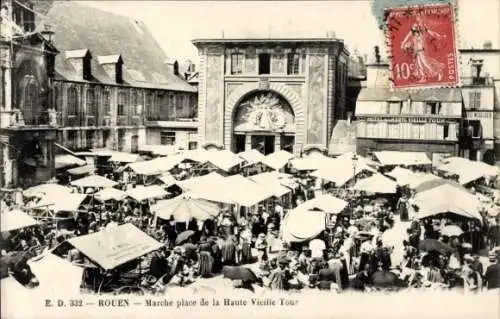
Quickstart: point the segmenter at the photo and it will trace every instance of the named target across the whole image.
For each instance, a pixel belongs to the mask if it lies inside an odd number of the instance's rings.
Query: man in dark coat
[[[150,265],[150,274],[156,278],[160,278],[168,272],[168,263],[167,261],[161,253],[155,251],[154,255],[151,260]]]
[[[500,252],[496,251],[496,263],[489,266],[486,271],[484,275],[485,283],[487,287],[487,289],[495,289],[500,288]]]

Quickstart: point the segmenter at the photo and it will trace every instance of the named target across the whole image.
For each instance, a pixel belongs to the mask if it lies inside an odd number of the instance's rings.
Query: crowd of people
[[[500,284],[499,216],[491,218],[486,207],[483,211],[483,220],[438,218],[418,219],[412,206],[412,193],[401,187],[395,195],[381,197],[353,191],[348,187],[336,188],[326,184],[320,186],[308,177],[296,175],[299,187],[293,190],[291,202],[275,199],[259,206],[256,211],[242,215],[228,207],[222,207],[218,215],[202,221],[193,218],[187,223],[176,221],[173,215],[169,220],[156,219],[150,208],[154,201],[147,200],[139,202],[131,199],[126,199],[110,204],[93,200],[88,203],[85,210],[74,215],[72,227],[64,227],[64,219],[55,224],[51,222],[10,232],[2,238],[2,259],[20,251],[22,256],[13,263],[2,262],[2,277],[9,273],[25,285],[36,281],[30,273],[26,259],[54,248],[72,236],[81,236],[111,228],[130,222],[165,245],[161,248],[141,260],[146,263],[147,274],[141,277],[141,286],[161,290],[170,285],[186,286],[201,278],[209,278],[221,275],[232,280],[234,287],[252,290],[256,284],[274,290],[293,290],[314,289],[342,291],[347,290],[367,291],[376,289],[437,288],[447,289],[462,287],[468,291],[498,288]],[[329,193],[348,202],[348,206],[339,214],[331,215],[324,231],[315,238],[302,242],[284,242],[283,237],[283,221],[287,212],[321,193]],[[30,198],[20,200],[18,196],[3,196],[1,205],[7,209],[26,208]],[[384,237],[396,224],[408,223],[406,234],[396,242],[388,242]],[[126,184],[119,174],[106,176],[120,182],[120,189],[134,188],[137,181],[127,176]],[[462,232],[453,236],[445,236],[440,231],[451,224],[459,227]],[[80,265],[85,257],[76,252],[67,254],[68,260]],[[395,245],[400,245],[403,252],[402,260],[394,260]],[[489,251],[488,260],[484,262],[484,253]],[[88,189],[75,190],[88,194]],[[179,194],[181,190],[173,190],[174,196]]]

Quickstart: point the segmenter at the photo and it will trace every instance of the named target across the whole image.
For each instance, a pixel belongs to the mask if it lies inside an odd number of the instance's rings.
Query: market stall
[[[14,230],[37,225],[40,223],[29,215],[23,211],[17,209],[15,210],[3,210],[0,214],[0,226],[1,232],[8,232]]]
[[[359,180],[352,188],[357,191],[361,191],[372,194],[392,194],[396,193],[397,183],[381,174],[377,173],[369,177]]]

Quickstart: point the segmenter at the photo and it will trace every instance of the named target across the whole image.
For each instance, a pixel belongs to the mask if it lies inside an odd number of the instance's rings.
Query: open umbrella
[[[207,219],[211,216],[215,216],[219,213],[220,209],[218,205],[202,199],[191,198],[180,196],[173,199],[163,200],[159,202],[150,209],[156,213],[156,215],[160,218],[168,220],[173,215],[175,220],[181,222],[188,222],[191,218],[195,218],[200,221],[203,221]]]
[[[450,246],[438,240],[434,239],[425,239],[419,242],[419,249],[428,252],[432,251],[436,251],[444,254],[449,253],[453,253],[454,249]]]
[[[463,234],[463,230],[459,227],[455,225],[447,225],[449,226],[445,226],[441,231],[441,235],[450,237],[455,236],[461,236],[459,235]]]
[[[222,271],[223,273],[224,278],[227,278],[233,280],[240,280],[243,282],[248,282],[253,283],[258,281],[258,278],[252,270],[248,268],[240,266],[233,267],[231,266],[224,266]]]
[[[182,244],[185,242],[195,234],[195,231],[190,230],[186,230],[178,235],[175,241],[175,244],[178,245]]]

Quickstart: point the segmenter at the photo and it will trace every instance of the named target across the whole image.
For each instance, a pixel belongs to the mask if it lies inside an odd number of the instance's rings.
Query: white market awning
[[[411,152],[389,151],[382,151],[378,152],[374,152],[375,156],[380,163],[385,166],[394,165],[396,166],[401,165],[405,166],[422,165],[432,165],[432,161],[430,160],[425,152]]]
[[[385,194],[392,194],[396,193],[397,186],[396,182],[386,177],[381,174],[377,173],[369,177],[357,181],[353,188],[358,191],[362,191],[374,194],[378,193]]]
[[[236,154],[244,160],[250,163],[255,163],[262,162],[265,157],[262,153],[255,149],[251,149]]]
[[[226,172],[228,172],[235,167],[243,164],[246,161],[240,157],[232,152],[225,150],[214,150],[206,152],[206,160],[218,168]]]
[[[0,214],[0,226],[1,232],[5,232],[32,226],[39,224],[37,221],[26,213],[20,210],[11,210],[9,211],[2,211]]]
[[[280,150],[273,153],[266,155],[264,159],[262,160],[263,164],[264,164],[276,170],[282,169],[286,164],[287,166],[288,162],[295,156],[291,153],[283,150]]]
[[[84,194],[74,193],[70,193],[63,196],[51,194],[44,197],[36,204],[34,208],[46,209],[50,210],[54,212],[66,211],[71,212],[78,211],[83,202],[87,199],[88,195]]]
[[[323,194],[310,200],[306,201],[295,208],[294,210],[318,210],[323,211],[330,214],[337,214],[346,208],[348,204],[347,202],[332,195],[328,194]]]
[[[94,197],[98,200],[102,201],[106,201],[111,200],[120,201],[126,198],[127,197],[127,193],[118,189],[110,187],[102,190],[94,194]]]
[[[27,189],[23,191],[23,195],[26,197],[43,197],[46,195],[64,196],[64,194],[68,194],[72,192],[72,189],[68,187],[62,185],[56,184],[39,184],[41,185],[34,186]]]
[[[92,261],[107,270],[113,269],[123,264],[138,258],[161,248],[163,245],[140,230],[132,224],[124,224],[114,228],[110,228],[94,233],[69,239],[68,242]]]
[[[156,185],[153,185],[149,186],[137,186],[134,188],[128,189],[126,192],[127,195],[132,198],[138,201],[142,201],[148,199],[162,198],[168,195],[170,193],[163,189],[163,187]]]
[[[75,186],[82,187],[83,187],[106,188],[111,187],[118,185],[118,183],[105,177],[98,175],[91,175],[86,177],[72,181],[71,184]]]
[[[482,162],[473,161],[463,158],[457,157],[453,157],[445,160],[446,164],[443,165],[437,168],[440,171],[446,172],[450,174],[455,174],[459,176],[459,180],[460,184],[464,185],[471,182],[484,177],[494,177],[499,175],[500,169],[499,167],[487,164]]]
[[[39,282],[39,287],[37,288],[48,293],[52,292],[61,291],[71,294],[79,294],[84,268],[73,265],[72,263],[55,255],[49,253],[44,255],[38,256],[33,258],[28,261],[28,265]]]
[[[83,160],[75,156],[67,154],[63,154],[65,155],[56,155],[55,158],[55,168],[58,169],[76,165],[78,166],[82,166],[86,164],[86,161]]]
[[[112,155],[111,156],[108,161],[112,162],[121,163],[132,163],[136,162],[140,160],[140,156],[137,154],[128,153],[122,152],[114,152],[110,154]]]

